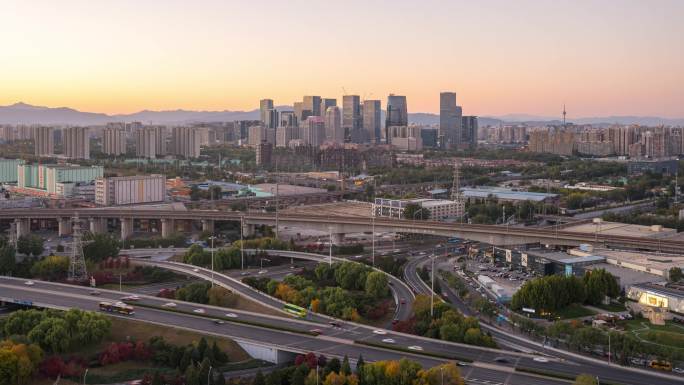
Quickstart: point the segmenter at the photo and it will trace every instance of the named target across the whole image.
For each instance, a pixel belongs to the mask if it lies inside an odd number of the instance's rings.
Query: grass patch
[[[456,360],[470,363],[474,360],[467,358],[461,357],[456,355],[448,354],[444,354],[431,352],[421,351],[417,351],[406,348],[401,347],[394,345],[359,340],[355,340],[354,343],[357,344],[364,345],[392,350],[405,353],[410,353],[451,360]]]
[[[619,312],[626,311],[626,307],[623,305],[625,304],[612,302],[610,304],[606,305],[602,304],[594,306],[596,307],[606,311],[613,312]]]
[[[595,315],[596,312],[581,305],[577,304],[572,304],[562,309],[556,311],[554,314],[556,317],[560,317],[560,319],[570,319],[583,317]]]
[[[626,331],[632,333],[639,338],[660,345],[669,346],[680,349],[684,347],[684,326],[669,321],[664,325],[653,325],[643,318],[638,320],[630,320],[623,323]]]

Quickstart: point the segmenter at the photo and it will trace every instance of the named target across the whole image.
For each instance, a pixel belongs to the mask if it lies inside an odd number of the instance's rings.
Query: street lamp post
[[[207,380],[207,385],[210,385],[211,383],[210,378],[212,369],[213,369],[211,365],[210,364],[209,368]]]
[[[211,242],[211,285],[213,288],[214,284],[214,242],[215,236],[212,235],[210,238]]]
[[[332,263],[332,229],[333,228],[329,227],[329,264],[331,267]]]
[[[86,368],[84,373],[83,380],[83,384],[85,385],[86,383],[86,377],[88,373],[88,368]]]
[[[372,266],[375,267],[375,215],[373,215],[372,220]]]
[[[435,257],[434,251],[431,257],[431,267],[432,265],[431,274],[431,295],[430,310],[431,318],[434,318],[434,273],[435,267],[434,263],[435,259],[436,255]]]
[[[244,270],[244,258],[243,235],[244,223],[243,225],[244,216],[240,215],[240,242],[241,262],[241,270]]]

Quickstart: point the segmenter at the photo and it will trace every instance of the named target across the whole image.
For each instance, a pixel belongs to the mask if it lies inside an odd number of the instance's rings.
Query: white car
[[[195,272],[199,272],[199,269],[197,268],[195,268],[191,271]]]
[[[34,284],[34,282],[30,280],[28,281],[27,282],[26,280],[25,285],[29,286],[33,286]]]
[[[261,270],[257,273],[259,274],[263,274],[267,273],[267,270]]]
[[[164,307],[175,308],[177,305],[178,304],[171,302],[169,302],[162,305]]]
[[[537,362],[544,363],[548,362],[549,360],[547,358],[543,357],[535,357],[533,360]]]
[[[676,373],[680,374],[684,374],[684,368],[675,367],[674,369],[673,367],[673,371]]]
[[[205,310],[200,308],[196,308],[198,309],[194,309],[193,312],[200,314],[204,314],[205,312]]]
[[[136,301],[140,300],[140,297],[136,295],[129,295],[131,296],[126,296],[121,298],[122,301],[128,300],[131,301]]]
[[[232,318],[237,318],[238,316],[234,313],[228,313],[224,315],[227,317]]]
[[[390,344],[394,344],[397,342],[394,339],[390,338],[384,338],[386,339],[382,339],[383,344],[384,343]]]
[[[423,348],[421,346],[413,345],[414,346],[409,346],[408,349],[410,350],[419,351],[423,351]]]
[[[383,330],[377,329],[378,330],[373,330],[373,333],[380,335],[386,335],[387,333],[387,332]]]

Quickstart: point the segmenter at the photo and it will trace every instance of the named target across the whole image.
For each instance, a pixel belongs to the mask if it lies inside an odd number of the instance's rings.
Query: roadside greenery
[[[17,239],[17,251],[22,254],[26,255],[35,256],[39,256],[43,253],[44,249],[44,243],[43,238],[37,235],[33,234],[23,235]]]
[[[429,296],[422,295],[418,295],[413,303],[412,310],[413,315],[409,320],[401,321],[394,325],[394,330],[407,333],[415,334],[431,338],[438,338],[446,341],[466,343],[467,344],[491,347],[495,347],[496,345],[490,335],[483,333],[479,326],[478,320],[473,317],[466,317],[454,310],[446,303],[438,299],[434,302],[434,316],[431,316],[430,305],[431,301]]]
[[[387,276],[383,273],[374,271],[369,267],[362,264],[351,262],[337,262],[331,265],[322,262],[313,270],[306,269],[299,274],[287,276],[282,282],[265,278],[248,277],[242,280],[251,286],[290,303],[307,308],[314,312],[318,312],[339,318],[357,321],[362,318],[377,319],[387,315],[391,302]]]
[[[535,309],[537,313],[554,312],[576,303],[580,304],[584,303],[595,305],[601,304],[605,297],[615,298],[620,294],[619,286],[614,276],[602,269],[598,269],[586,273],[582,279],[572,276],[566,276],[554,275],[536,278],[525,283],[512,297],[511,306],[512,310],[520,310],[524,307]]]

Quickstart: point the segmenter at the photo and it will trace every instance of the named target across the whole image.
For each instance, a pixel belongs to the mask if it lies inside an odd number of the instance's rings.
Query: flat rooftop
[[[635,270],[639,270],[652,274],[661,275],[673,267],[679,267],[684,269],[684,255],[654,253],[634,251],[627,251],[603,249],[595,249],[591,252],[584,252],[574,248],[570,253],[577,256],[594,255],[602,256],[606,258],[607,263]]]
[[[620,287],[627,287],[638,284],[651,283],[665,282],[664,277],[655,276],[651,274],[626,268],[606,263],[597,263],[584,268],[589,270],[602,269],[619,278]]]
[[[645,283],[643,284],[638,284],[634,285],[635,287],[658,294],[666,296],[675,297],[675,298],[684,299],[684,290],[682,290],[675,288],[652,284]]]
[[[336,202],[317,204],[302,206],[295,206],[279,211],[284,214],[305,214],[319,215],[340,216],[371,217],[372,207],[372,203],[368,202],[354,201],[342,201],[340,202]]]
[[[461,193],[467,198],[486,198],[490,195],[503,200],[520,200],[539,201],[543,201],[547,199],[555,198],[559,195],[555,194],[521,191],[517,191],[509,189],[497,187],[478,187],[474,188],[461,188]]]
[[[298,195],[306,194],[323,193],[328,191],[324,189],[284,184],[278,184],[277,192],[279,196]],[[276,191],[276,184],[268,183],[264,183],[251,186],[265,193],[275,195]]]
[[[600,234],[619,236],[626,236],[650,238],[670,237],[676,235],[676,230],[671,228],[647,226],[614,222],[609,222],[603,221],[599,223],[582,223],[574,225],[569,225],[563,229],[563,231],[579,233]]]

